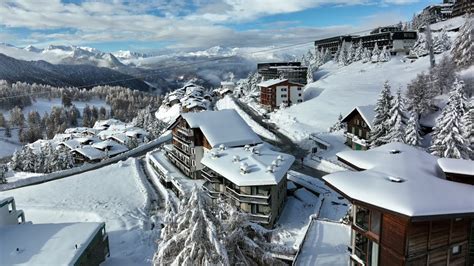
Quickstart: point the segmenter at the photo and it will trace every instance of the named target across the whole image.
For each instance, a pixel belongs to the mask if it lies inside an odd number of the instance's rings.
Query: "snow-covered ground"
[[[1,158],[12,155],[15,151],[15,150],[20,149],[23,145],[19,142],[18,135],[18,130],[16,129],[12,129],[11,132],[11,137],[6,137],[5,134],[5,130],[4,128],[0,128],[0,158]]]
[[[277,140],[277,137],[271,132],[263,127],[255,121],[245,112],[238,106],[236,104],[233,99],[229,96],[225,96],[224,98],[216,102],[216,107],[218,110],[229,109],[234,109],[244,120],[252,129],[253,131],[264,138],[272,140]]]
[[[150,219],[147,212],[150,205],[148,185],[144,179],[136,159],[130,159],[96,170],[73,176],[67,178],[38,185],[16,189],[0,193],[0,198],[13,196],[17,204],[17,208],[25,211],[26,220],[35,223],[97,222],[105,222],[110,244],[110,256],[103,265],[149,265],[156,246],[155,241],[159,236],[159,229],[150,230]]]
[[[423,57],[411,63],[402,61],[403,57],[393,57],[390,62],[375,64],[358,62],[342,67],[331,61],[322,66],[315,75],[321,78],[315,82],[308,84],[304,92],[305,102],[271,113],[270,120],[277,125],[282,132],[295,141],[299,142],[307,138],[310,133],[325,132],[337,121],[339,114],[345,115],[356,106],[374,104],[386,80],[388,80],[393,93],[399,88],[406,90],[406,85],[420,73],[429,69],[429,57]]]
[[[25,119],[30,111],[37,111],[42,117],[45,112],[50,113],[51,109],[56,106],[57,107],[61,107],[62,103],[60,98],[53,98],[50,100],[46,98],[38,98],[31,105],[26,107],[22,109]],[[92,99],[89,101],[72,101],[72,104],[75,105],[78,110],[82,113],[86,105],[93,106],[98,107],[96,108],[104,107],[108,110],[110,110],[110,106],[106,104],[104,100],[96,99]],[[9,112],[11,110],[5,110],[0,108],[0,112],[2,112],[7,120],[10,115]]]

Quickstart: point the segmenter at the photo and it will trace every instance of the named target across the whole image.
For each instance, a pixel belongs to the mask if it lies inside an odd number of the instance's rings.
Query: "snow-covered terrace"
[[[255,144],[262,143],[262,141],[243,119],[240,116],[235,110],[225,109],[227,110],[213,111],[206,111],[195,113],[184,113],[181,115],[187,122],[191,128],[200,128],[203,133],[213,148],[217,147],[222,144],[228,147],[242,146],[248,144]]]
[[[245,147],[223,149],[217,148],[205,153],[201,162],[203,164],[232,182],[239,186],[251,186],[274,185],[278,184],[286,174],[296,158],[291,155],[274,151],[269,148],[264,144],[260,144],[252,147],[249,146]]]
[[[0,228],[0,242],[2,246],[0,250],[1,265],[17,265],[21,264],[36,265],[71,265],[77,262],[78,258],[84,251],[98,231],[103,228],[104,223],[95,223],[60,223],[34,224],[28,223],[24,224],[4,226]]]
[[[361,202],[414,218],[422,218],[428,216],[461,215],[474,213],[474,186],[446,180],[437,162],[438,158],[420,149],[400,143],[390,143],[367,151],[347,151],[336,154],[339,158],[357,168],[364,170],[359,172],[347,171],[334,173],[323,177],[325,181],[348,198],[357,202]]]
[[[312,219],[309,226],[307,233],[294,265],[306,265],[310,266],[315,265],[349,265],[349,255],[347,248],[350,243],[350,226],[339,223],[321,220]]]

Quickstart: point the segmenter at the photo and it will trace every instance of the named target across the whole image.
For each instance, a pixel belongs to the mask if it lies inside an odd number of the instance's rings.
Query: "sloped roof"
[[[81,154],[91,160],[95,160],[105,158],[106,156],[105,152],[102,151],[95,148],[91,146],[86,146],[72,150]]]
[[[346,122],[346,119],[355,111],[359,113],[362,117],[371,130],[372,128],[373,130],[373,121],[375,117],[375,110],[374,112],[375,106],[373,105],[368,105],[364,106],[357,106],[353,109],[343,118],[342,122]]]
[[[181,114],[182,118],[185,119],[191,128],[200,128],[200,129],[213,148],[222,144],[228,147],[243,146],[247,144],[257,144],[263,142],[257,135],[241,117],[235,110],[229,109],[225,110],[215,111],[205,111],[194,113],[185,113]]]
[[[436,157],[420,149],[401,143],[391,143],[366,151],[347,151],[338,153],[337,156],[341,159],[360,169],[367,169],[359,172],[349,171],[339,172],[324,176],[324,180],[337,190],[351,199],[362,202],[410,217],[417,217],[443,215],[458,215],[474,213],[474,186],[445,180],[443,172],[438,166]]]
[[[229,148],[222,151],[215,149],[209,152],[205,152],[204,156],[201,162],[204,165],[223,176],[238,186],[275,185],[279,183],[285,175],[293,163],[295,158],[291,155],[270,150],[267,145],[260,144],[245,150],[245,147],[233,148]],[[273,172],[267,171],[267,167],[271,166],[273,161],[277,160],[279,156],[282,160],[274,170]],[[246,163],[248,166],[248,173],[243,174],[240,170],[241,163]],[[258,150],[258,154],[251,152],[254,148]],[[212,152],[217,152],[218,156],[216,157],[212,156]],[[239,161],[233,161],[236,155],[239,157]]]
[[[461,159],[445,158],[440,158],[439,160],[438,158],[438,163],[443,172],[448,173],[465,175],[472,176],[474,179],[474,161],[470,160]]]

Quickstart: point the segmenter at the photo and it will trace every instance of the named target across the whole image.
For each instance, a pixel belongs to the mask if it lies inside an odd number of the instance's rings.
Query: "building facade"
[[[363,47],[370,50],[374,49],[376,43],[380,50],[384,46],[390,51],[392,55],[403,54],[408,55],[411,48],[413,47],[417,40],[417,31],[402,31],[402,29],[398,27],[381,27],[372,31],[370,34],[362,36],[353,35],[347,35],[328,38],[315,41],[315,48],[321,52],[324,50],[328,50],[334,56],[339,49],[348,49],[351,45],[358,46],[361,42]]]
[[[307,75],[308,67],[302,66],[300,62],[278,62],[276,63],[258,63],[257,68],[258,74],[262,77],[264,81],[268,80],[277,79],[287,79],[292,82],[301,84],[306,85],[307,83]]]
[[[286,174],[294,161],[294,157],[290,155],[273,151],[260,144],[261,145],[224,149],[214,149],[206,153],[202,162],[205,167],[201,170],[201,175],[206,181],[203,185],[203,189],[211,200],[215,201],[219,198],[225,198],[240,210],[248,214],[252,221],[271,227],[282,212],[286,197],[287,181]]]
[[[369,147],[369,143],[370,133],[372,129],[372,122],[375,115],[374,106],[371,105],[367,106],[357,106],[349,113],[343,118],[341,122],[346,124],[345,134],[346,138],[346,144],[355,150],[367,150]]]
[[[346,151],[337,154],[338,160],[356,170],[331,174],[323,177],[329,187],[341,194],[353,204],[350,215],[351,227],[351,241],[349,248],[351,255],[351,265],[472,265],[474,261],[474,207],[472,199],[474,186],[450,181],[445,179],[435,157],[423,151],[402,143],[391,143],[366,151]],[[439,195],[443,195],[443,199],[439,199]]]
[[[473,14],[474,12],[474,1],[470,0],[456,0],[456,1],[453,7],[452,15],[453,17],[457,16],[461,16],[467,14]]]
[[[260,87],[260,104],[268,110],[272,111],[282,105],[289,106],[295,104],[300,103],[304,101],[303,90],[304,85],[302,84],[292,82],[287,79],[273,79],[271,80],[267,80],[257,85]]]

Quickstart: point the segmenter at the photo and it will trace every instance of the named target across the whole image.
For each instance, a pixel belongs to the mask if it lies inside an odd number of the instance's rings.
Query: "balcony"
[[[209,171],[206,168],[201,171],[201,173],[202,177],[208,181],[212,183],[222,183],[222,179],[219,175]]]
[[[271,213],[266,215],[264,214],[254,214],[248,213],[249,217],[251,221],[263,224],[269,224],[272,218],[272,217]]]
[[[202,187],[203,189],[209,197],[213,199],[217,199],[221,193],[220,192],[215,190],[214,184],[209,182],[210,181],[206,181],[203,185]]]
[[[247,203],[259,204],[266,205],[270,205],[270,195],[266,196],[258,195],[249,195],[241,194],[237,192],[231,188],[226,186],[225,190],[225,194],[236,200],[240,202]]]
[[[179,142],[185,145],[189,145],[193,144],[193,142],[192,138],[186,136],[180,133],[173,133],[173,138],[174,140]]]
[[[185,136],[190,137],[194,136],[193,135],[193,131],[192,129],[180,127],[178,125],[177,130],[177,131]]]
[[[184,156],[189,157],[190,157],[191,153],[190,149],[189,151],[187,151],[178,145],[173,145],[174,150],[175,152],[177,151],[184,155]]]
[[[185,161],[178,156],[174,150],[173,152],[169,153],[168,154],[169,159],[177,166],[180,168],[181,168],[180,165],[181,165],[188,171],[190,171],[190,164],[185,162]]]

